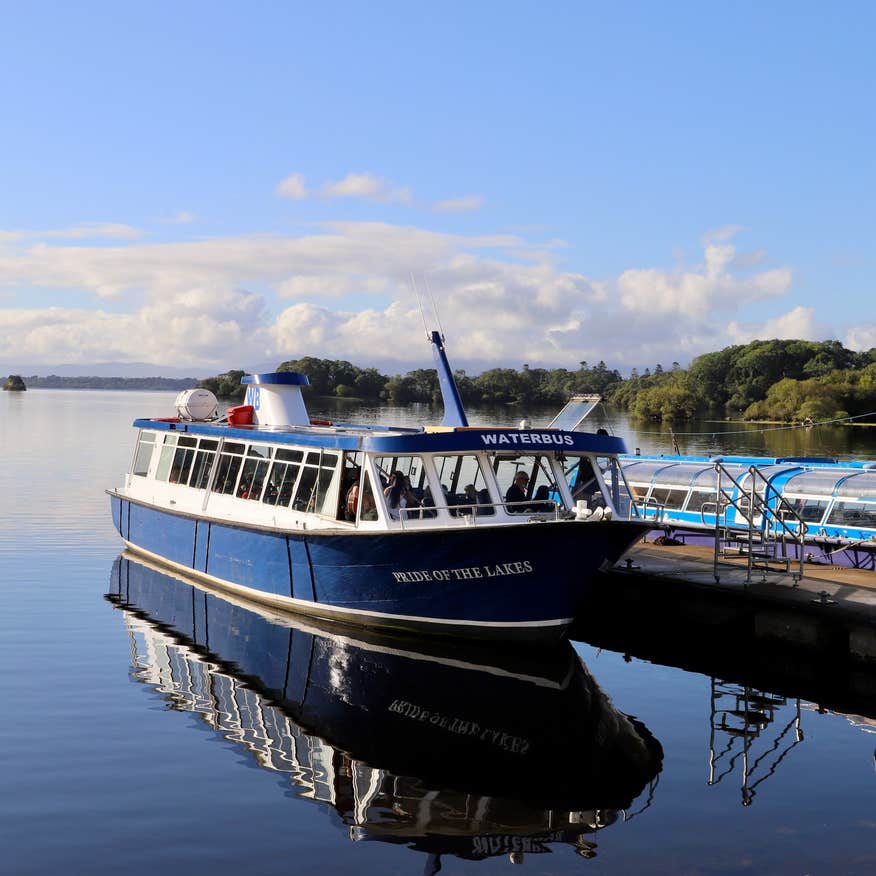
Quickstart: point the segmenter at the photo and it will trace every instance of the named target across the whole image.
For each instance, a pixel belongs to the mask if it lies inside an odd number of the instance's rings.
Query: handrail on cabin
[[[520,519],[537,520],[557,520],[566,519],[572,512],[567,513],[562,504],[550,499],[543,500],[529,500],[518,502],[473,502],[454,505],[445,504],[399,508],[399,518],[403,528],[407,521],[423,519],[424,513],[428,515],[443,509],[456,519],[466,519],[466,525],[477,525],[478,518],[494,518],[496,509],[502,508]],[[538,511],[530,510],[533,504],[548,505],[552,506],[552,510]],[[493,509],[491,514],[478,513],[479,509]],[[521,506],[521,510],[517,512],[508,510],[514,506]]]

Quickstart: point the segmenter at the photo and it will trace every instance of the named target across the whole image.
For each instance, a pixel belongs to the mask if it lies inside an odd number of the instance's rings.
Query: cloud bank
[[[513,234],[461,235],[383,223],[335,222],[300,236],[251,235],[172,243],[149,243],[120,236],[112,244],[79,246],[13,231],[0,240],[0,299],[9,305],[0,312],[0,362],[151,362],[159,365],[221,370],[309,355],[337,358],[397,371],[429,366],[431,360],[410,278],[413,273],[422,290],[424,277],[437,304],[455,366],[476,370],[501,365],[577,366],[579,361],[603,361],[624,371],[644,364],[686,362],[697,354],[756,337],[818,337],[813,311],[787,302],[793,272],[784,267],[755,270],[735,251],[731,231],[707,238],[698,264],[672,268],[629,268],[615,277],[595,279],[561,267],[556,248]],[[347,178],[341,182],[351,190],[380,194],[383,182]],[[34,290],[53,299],[53,306],[37,308],[26,305]],[[758,304],[777,311],[758,322],[743,319]],[[94,296],[93,308],[63,303],[69,294]],[[869,336],[860,328],[857,337],[865,345]]]

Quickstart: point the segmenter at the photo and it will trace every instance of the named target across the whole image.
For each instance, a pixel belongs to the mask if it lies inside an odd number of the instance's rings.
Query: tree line
[[[461,396],[465,404],[562,405],[573,393],[598,393],[604,396],[612,388],[623,381],[621,374],[601,361],[593,367],[582,361],[577,370],[531,368],[527,364],[520,370],[509,368],[491,369],[472,377],[463,370],[454,371],[454,376]],[[435,369],[417,369],[401,375],[384,375],[374,368],[361,368],[346,361],[306,357],[284,362],[276,370],[306,373],[310,382],[304,392],[313,396],[360,399],[401,405],[415,403],[438,404],[442,398]],[[234,370],[201,381],[198,386],[211,390],[220,398],[232,401],[242,401],[246,389],[239,384],[244,371]]]
[[[658,365],[653,373],[635,374],[613,389],[609,397],[611,402],[628,409],[636,418],[675,421],[705,415],[718,415],[749,420],[772,420],[785,422],[839,419],[876,412],[876,348],[861,353],[849,350],[838,341],[758,340],[745,345],[737,345],[697,357],[685,371],[676,364],[667,372]]]
[[[69,376],[49,375],[47,376],[31,376],[22,378],[28,387],[37,388],[84,389],[140,390],[153,391],[180,390],[189,388],[197,384],[197,378],[134,377],[90,376]]]
[[[582,360],[576,370],[534,368],[525,363],[521,369],[494,368],[473,377],[461,369],[454,374],[464,404],[559,407],[575,393],[598,393],[610,404],[626,409],[636,418],[675,421],[708,415],[777,420],[787,422],[851,417],[876,411],[876,347],[865,353],[850,351],[837,341],[768,340],[733,346],[697,357],[686,370],[674,361],[668,369],[659,364],[640,373],[635,369],[627,379],[601,361],[593,366]],[[401,375],[384,375],[374,368],[361,368],[346,361],[306,357],[283,362],[277,370],[303,372],[311,381],[305,392],[315,396],[359,399],[400,404],[440,402],[440,389],[434,369],[417,369]],[[235,369],[200,382],[199,386],[212,390],[220,399],[242,401],[245,391],[239,380],[246,372]]]

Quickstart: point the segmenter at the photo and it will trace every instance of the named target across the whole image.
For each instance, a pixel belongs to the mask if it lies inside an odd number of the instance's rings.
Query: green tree
[[[231,370],[198,382],[198,387],[210,390],[220,400],[238,403],[242,402],[247,388],[240,383],[241,379],[246,373],[241,370]]]

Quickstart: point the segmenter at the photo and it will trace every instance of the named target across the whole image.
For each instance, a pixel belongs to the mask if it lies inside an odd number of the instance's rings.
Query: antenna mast
[[[424,330],[427,340],[430,339],[430,332],[427,323],[421,297],[415,280],[413,272],[410,272],[410,277],[412,288],[416,297],[422,320],[423,320]]]
[[[445,340],[445,336],[443,330],[437,306],[428,281],[428,277],[426,273],[424,273],[423,278],[424,283],[431,302],[437,326],[443,342]]]

